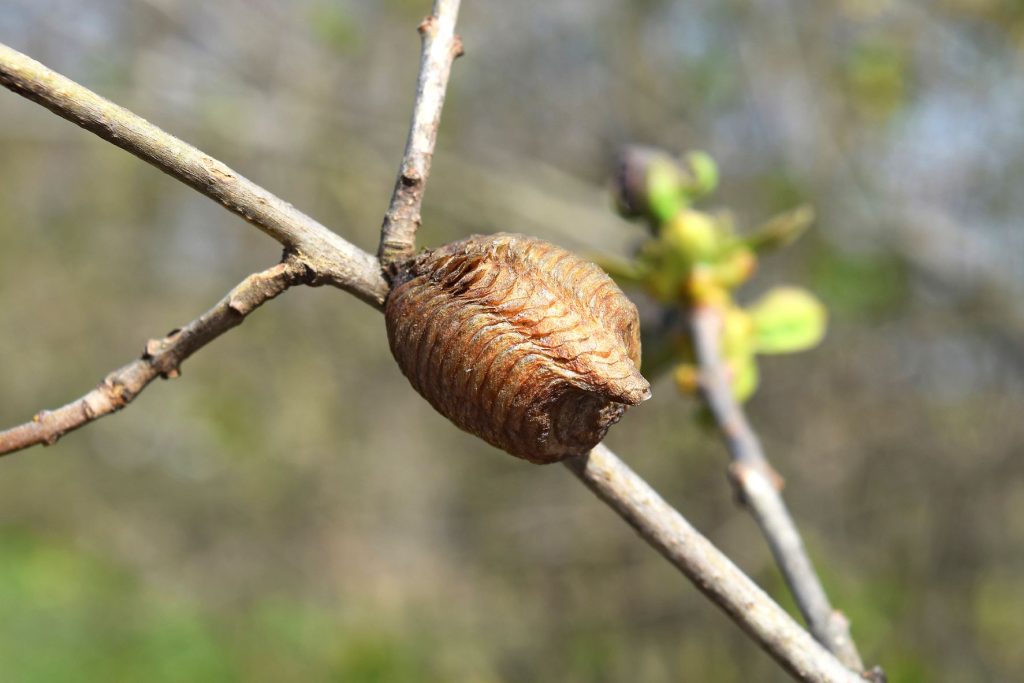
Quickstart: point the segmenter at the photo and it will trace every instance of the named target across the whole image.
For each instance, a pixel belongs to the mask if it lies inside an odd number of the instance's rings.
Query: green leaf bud
[[[665,245],[681,254],[689,262],[706,262],[712,259],[718,254],[722,242],[720,229],[712,217],[705,213],[692,210],[678,211],[664,226],[661,237]]]
[[[668,219],[684,205],[680,192],[682,171],[675,159],[660,150],[639,146],[626,146],[617,159],[612,188],[617,208],[621,215],[628,218],[644,217],[660,222]]]
[[[823,304],[808,291],[795,287],[779,287],[768,292],[749,311],[754,323],[757,353],[771,354],[796,352],[815,347],[824,337],[827,321],[827,313]]]
[[[719,177],[717,165],[711,156],[701,151],[692,151],[685,155],[686,168],[689,177],[685,189],[686,193],[692,198],[702,197],[710,194],[717,188]]]

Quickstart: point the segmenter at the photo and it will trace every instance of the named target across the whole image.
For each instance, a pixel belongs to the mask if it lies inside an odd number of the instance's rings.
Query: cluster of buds
[[[814,217],[809,208],[801,207],[775,217],[748,234],[739,235],[729,214],[695,209],[695,204],[712,193],[718,184],[717,164],[704,152],[690,152],[679,159],[652,148],[630,147],[623,150],[617,164],[613,187],[616,204],[623,217],[646,221],[650,233],[630,261],[602,261],[601,265],[621,284],[640,287],[665,306],[687,309],[712,305],[720,311],[723,322],[721,354],[729,369],[733,392],[738,400],[745,400],[756,390],[758,379],[756,354],[797,352],[814,346],[823,338],[826,322],[825,308],[811,293],[796,287],[773,288],[754,304],[742,307],[736,300],[736,290],[753,276],[762,253],[790,244],[804,232]],[[684,333],[671,341],[675,378],[680,389],[690,394],[700,386],[689,339]]]

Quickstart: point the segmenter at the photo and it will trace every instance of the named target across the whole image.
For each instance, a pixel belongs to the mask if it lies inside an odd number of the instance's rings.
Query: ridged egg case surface
[[[598,266],[550,243],[513,233],[470,237],[427,252],[410,261],[397,276],[385,309],[388,338],[395,359],[415,389],[457,426],[518,457],[538,463],[553,462],[586,452],[600,441],[628,405],[634,405],[650,397],[650,386],[640,373],[639,321],[636,307]]]

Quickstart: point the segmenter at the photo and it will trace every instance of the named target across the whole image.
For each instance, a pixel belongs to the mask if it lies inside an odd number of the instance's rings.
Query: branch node
[[[87,394],[82,400],[84,410],[90,422],[108,412],[104,403],[108,403],[114,412],[123,408],[135,397],[135,393],[122,377],[119,370],[105,378],[102,387],[105,391]],[[102,401],[103,397],[107,399],[107,402]]]
[[[246,302],[238,296],[233,293],[227,302],[227,306],[229,310],[238,315],[246,315]]]
[[[876,665],[869,670],[863,673],[862,677],[866,680],[872,683],[888,683],[888,679],[884,671],[880,666]]]
[[[838,609],[834,609],[831,616],[834,625],[844,630],[848,630],[850,625],[849,619],[846,617],[845,613]]]
[[[728,465],[727,470],[727,478],[733,491],[734,500],[737,506],[742,507],[747,507],[747,498],[744,492],[746,474],[738,463],[733,462]]]
[[[400,178],[402,185],[408,188],[414,187],[422,182],[423,178],[421,172],[416,167],[413,160],[410,160],[403,168]],[[405,202],[410,205],[415,201],[415,197],[409,197]]]
[[[425,38],[429,35],[436,33],[437,19],[433,14],[427,16],[421,21],[417,27],[418,33]]]
[[[143,353],[141,357],[144,360],[150,360],[157,356],[163,349],[164,340],[160,339],[151,339],[146,342]]]
[[[212,175],[222,182],[234,180],[235,174],[231,169],[221,162],[205,154],[200,157],[201,162]]]
[[[750,478],[754,476],[762,476],[776,492],[781,492],[785,486],[785,478],[767,462],[762,460],[749,462],[745,461],[733,461],[728,468],[728,476],[735,487],[745,489],[751,485]]]

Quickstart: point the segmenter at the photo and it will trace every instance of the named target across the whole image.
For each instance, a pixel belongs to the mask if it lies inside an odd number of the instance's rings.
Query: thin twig
[[[643,480],[602,444],[586,455],[566,461],[566,465],[602,500],[634,528],[638,534],[674,565],[703,593],[719,607],[797,680],[830,683],[864,681],[859,675],[849,670],[816,641],[761,589],[667,503]]]
[[[140,358],[106,376],[98,386],[84,396],[55,410],[38,412],[29,422],[0,432],[0,456],[39,444],[52,445],[63,435],[125,407],[157,377],[172,378],[179,376],[181,363],[196,351],[239,324],[253,311],[291,286],[309,281],[313,274],[297,259],[290,258],[264,271],[250,275],[211,309],[184,327],[173,331],[163,338],[150,340]]]
[[[294,207],[203,152],[165,132],[139,116],[115,104],[6,45],[0,44],[0,84],[14,92],[40,104],[49,110],[129,152],[226,207],[265,232],[286,247],[315,272],[315,283],[336,285],[379,309],[388,291],[377,260]]]
[[[814,568],[794,522],[780,494],[781,479],[768,463],[759,440],[732,392],[720,353],[721,313],[710,305],[692,308],[690,319],[695,350],[700,371],[702,394],[716,421],[732,457],[730,474],[742,502],[756,520],[812,634],[847,666],[856,671],[863,671],[863,663],[850,634],[849,623],[844,615],[832,607]]]
[[[388,290],[378,260],[208,156],[19,53],[0,45],[0,83],[129,151],[246,218],[292,250],[288,263],[249,278],[214,309],[182,330],[148,346],[143,358],[111,374],[101,386],[82,399],[0,435],[0,453],[54,440],[61,434],[123,407],[156,376],[174,376],[181,362],[211,339],[237,324],[249,311],[294,283],[333,284],[380,308]],[[797,679],[815,682],[860,680],[805,632],[633,472],[601,445],[589,455],[567,463],[579,478],[687,576]],[[439,6],[453,4],[439,0]]]
[[[455,32],[460,0],[435,0],[432,14],[422,21],[418,28],[422,38],[421,62],[413,113],[406,145],[390,204],[383,221],[378,255],[385,270],[414,253],[416,232],[421,224],[421,208],[425,186],[429,174],[452,62],[463,53],[462,40]]]

